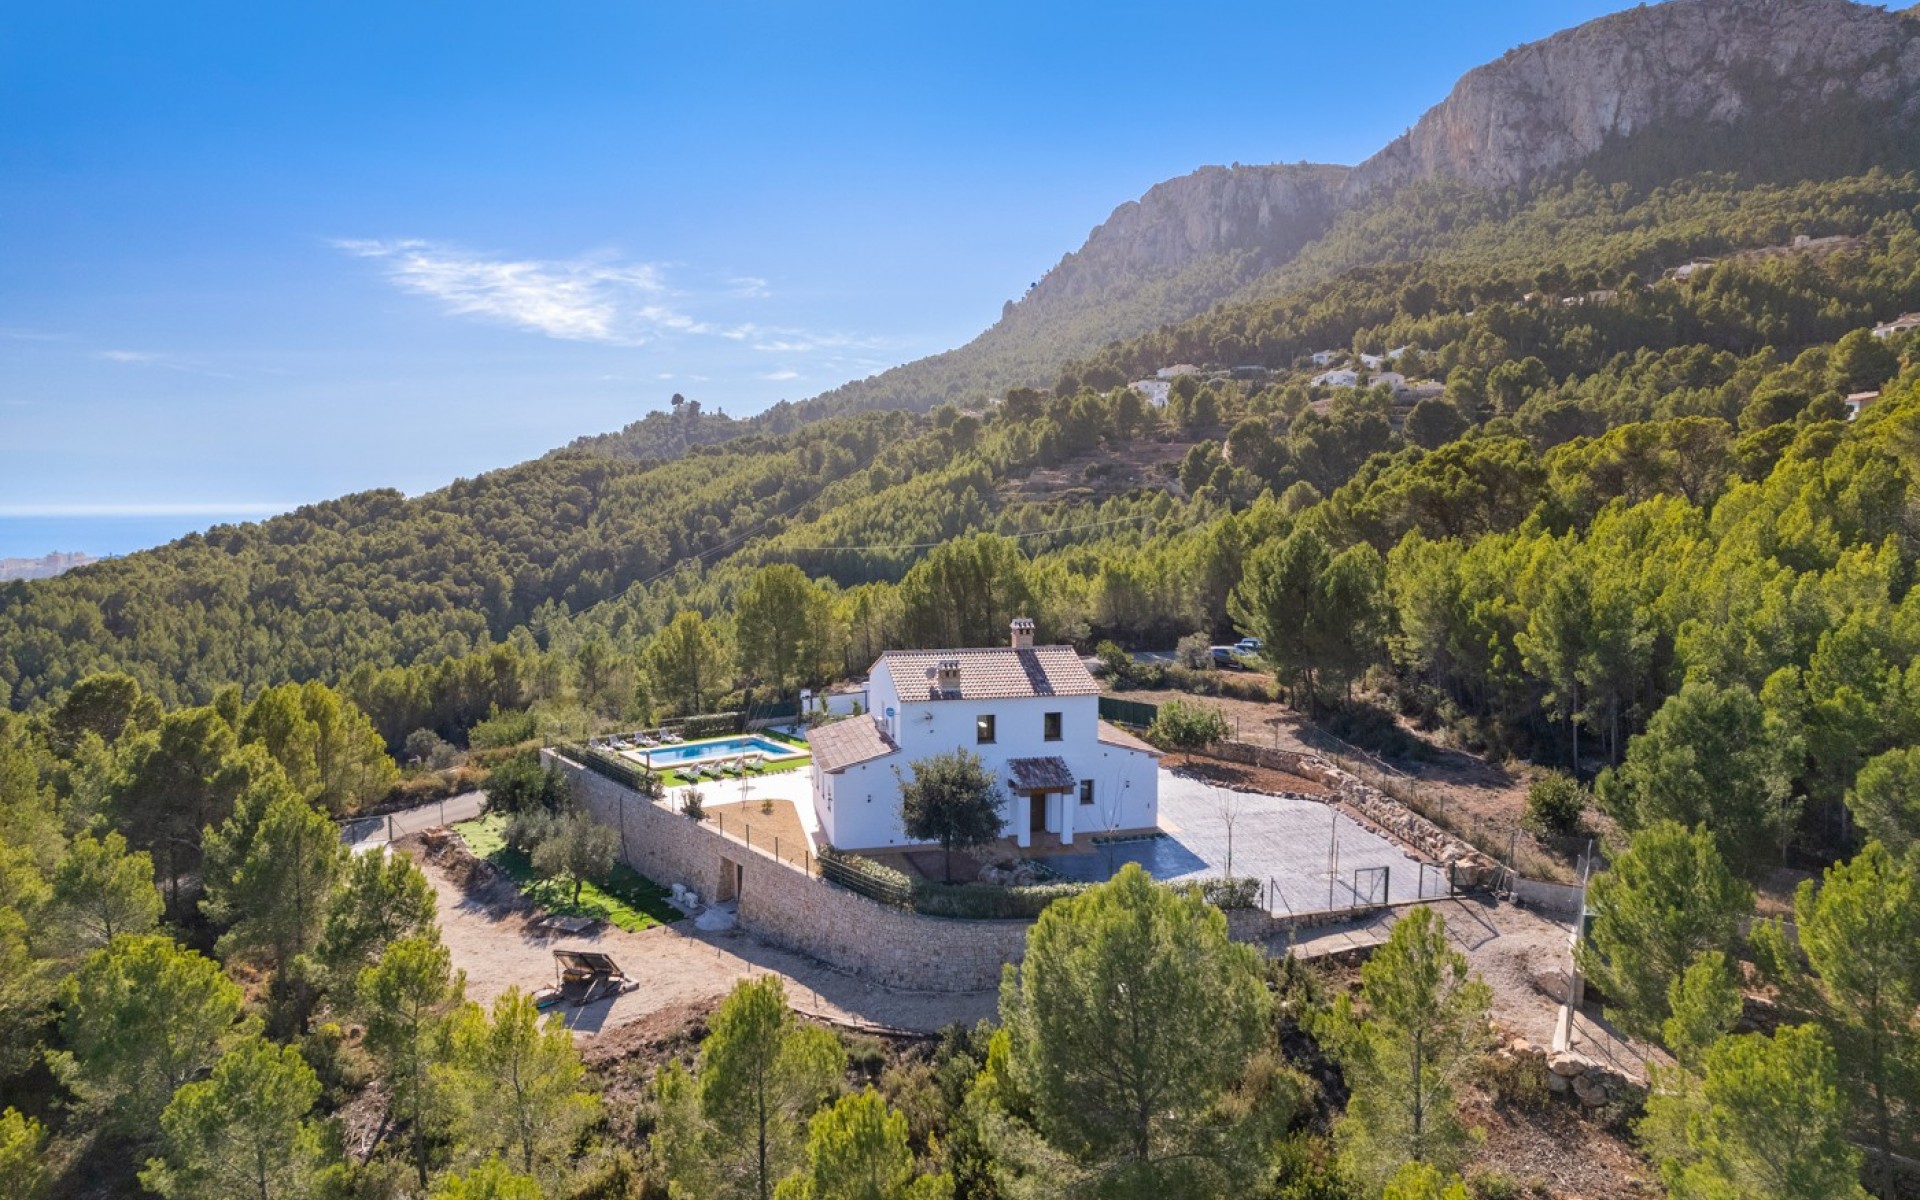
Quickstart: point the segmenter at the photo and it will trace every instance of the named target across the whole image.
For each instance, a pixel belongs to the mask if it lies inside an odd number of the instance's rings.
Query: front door
[[[1035,792],[1030,795],[1031,832],[1036,833],[1045,832],[1048,794],[1044,792]]]

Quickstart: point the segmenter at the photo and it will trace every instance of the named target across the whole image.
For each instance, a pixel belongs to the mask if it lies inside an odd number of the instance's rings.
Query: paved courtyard
[[[1160,836],[1099,846],[1084,833],[1085,852],[1049,855],[1047,864],[1069,879],[1092,881],[1104,880],[1126,862],[1138,862],[1158,880],[1185,881],[1226,876],[1230,823],[1232,875],[1262,880],[1267,906],[1276,913],[1322,910],[1385,898],[1395,902],[1422,899],[1421,865],[1397,846],[1322,803],[1228,790],[1162,769],[1160,776]],[[1425,874],[1425,896],[1445,895],[1444,879],[1430,866]]]

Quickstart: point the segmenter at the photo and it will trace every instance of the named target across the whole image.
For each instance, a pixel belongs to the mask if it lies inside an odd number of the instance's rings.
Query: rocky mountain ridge
[[[1481,186],[1505,187],[1582,162],[1635,135],[1685,124],[1700,132],[1702,142],[1749,121],[1798,115],[1858,114],[1901,130],[1920,126],[1920,9],[1892,12],[1847,0],[1672,0],[1603,17],[1519,48],[1464,75],[1446,99],[1427,112],[1413,128],[1353,170],[1348,180],[1348,200],[1423,178],[1449,178]]]
[[[1409,185],[1440,179],[1496,190],[1579,169],[1652,188],[1708,169],[1773,180],[1839,177],[1873,167],[1920,168],[1920,5],[1895,12],[1850,0],[1670,0],[1605,16],[1515,49],[1468,73],[1403,135],[1355,167],[1313,164],[1209,166],[1159,184],[1117,208],[986,331],[962,347],[858,380],[768,415],[785,426],[833,413],[897,407],[924,411],[948,402],[974,406],[1016,384],[1050,384],[1061,367],[1108,344],[1191,318],[1233,297],[1259,290],[1262,277],[1285,265],[1341,219]],[[635,425],[623,434],[595,440],[595,451],[644,457],[668,452]]]

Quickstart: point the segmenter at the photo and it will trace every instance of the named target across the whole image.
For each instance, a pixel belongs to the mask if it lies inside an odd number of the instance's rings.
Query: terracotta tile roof
[[[953,698],[974,700],[1099,695],[1100,688],[1079,657],[1070,646],[1046,646],[1029,648],[995,647],[952,650],[893,651],[882,655],[875,668],[885,667],[890,673],[902,701],[913,702]],[[942,661],[955,661],[959,664],[960,684],[957,697],[940,692],[935,678]]]
[[[826,772],[836,772],[847,767],[895,753],[899,750],[875,719],[869,716],[860,715],[811,729],[807,734],[807,739],[816,763]]]
[[[1042,791],[1055,792],[1073,791],[1077,781],[1063,758],[1056,756],[1008,759],[1009,783],[1013,789],[1020,792]]]
[[[1103,744],[1150,754],[1158,757],[1162,752],[1142,739],[1102,719],[1097,726],[1097,740]]]

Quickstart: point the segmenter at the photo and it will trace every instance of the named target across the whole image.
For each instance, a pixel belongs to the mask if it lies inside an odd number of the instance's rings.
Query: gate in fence
[[[1390,867],[1385,866],[1355,868],[1350,885],[1354,908],[1385,906],[1390,898]]]

